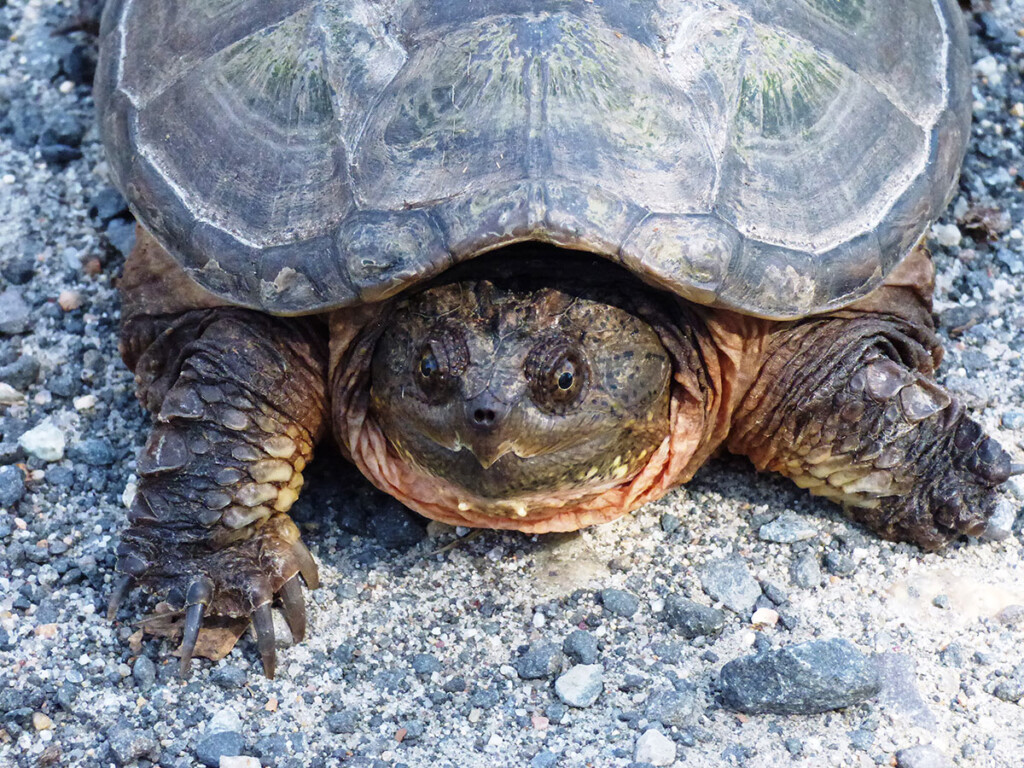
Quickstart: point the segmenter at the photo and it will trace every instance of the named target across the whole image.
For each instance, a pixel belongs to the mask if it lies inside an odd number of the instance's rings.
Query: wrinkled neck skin
[[[569,531],[614,519],[664,495],[671,488],[688,480],[726,438],[733,413],[753,379],[770,322],[705,308],[641,287],[630,296],[629,308],[655,332],[670,362],[659,433],[648,435],[648,445],[590,470],[567,473],[549,482],[524,480],[489,482],[476,464],[477,477],[468,481],[457,465],[431,466],[431,457],[409,450],[401,416],[389,422],[390,404],[410,396],[404,386],[383,396],[372,385],[375,354],[402,311],[404,296],[378,304],[339,310],[332,314],[330,372],[334,431],[340,447],[372,483],[422,515],[453,525],[514,529],[530,533]],[[499,462],[516,462],[520,457],[507,454]],[[469,452],[463,449],[458,458],[469,461]]]

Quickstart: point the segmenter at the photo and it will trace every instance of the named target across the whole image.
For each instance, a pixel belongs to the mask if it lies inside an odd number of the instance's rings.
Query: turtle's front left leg
[[[275,318],[236,308],[190,310],[174,317],[133,317],[122,331],[122,354],[135,372],[139,399],[154,415],[155,424],[138,462],[139,485],[118,550],[118,570],[126,576],[110,601],[112,613],[131,582],[184,604],[186,613],[181,653],[181,674],[187,673],[204,616],[252,618],[266,675],[274,677],[275,657],[271,602],[279,598],[294,635],[300,640],[306,627],[299,573],[310,588],[317,586],[317,568],[287,512],[297,498],[304,468],[325,425],[327,396],[325,375],[327,354],[323,331],[308,321]]]
[[[932,376],[937,341],[929,329],[890,315],[863,312],[782,324],[772,339],[765,365],[737,412],[727,445],[731,451],[749,456],[758,468],[780,472],[811,492],[841,502],[852,517],[887,539],[911,541],[928,550],[937,549],[961,534],[978,535],[985,531],[999,496],[998,488],[1015,470],[1007,453],[972,420],[955,397],[936,383]]]

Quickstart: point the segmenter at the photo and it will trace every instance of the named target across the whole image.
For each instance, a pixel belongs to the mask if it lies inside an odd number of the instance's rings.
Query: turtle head
[[[399,301],[377,345],[372,365],[371,406],[374,417],[397,453],[429,474],[460,487],[477,499],[511,501],[526,498],[542,502],[547,495],[581,495],[623,482],[637,473],[667,436],[671,360],[652,327],[628,309],[577,290],[513,280],[472,279],[435,286]]]

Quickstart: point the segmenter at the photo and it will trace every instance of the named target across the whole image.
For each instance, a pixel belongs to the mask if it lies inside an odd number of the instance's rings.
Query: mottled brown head
[[[372,365],[371,407],[375,418],[397,453],[426,471],[485,499],[507,500],[569,489],[596,490],[634,475],[667,434],[671,360],[652,327],[630,311],[628,302],[613,290],[556,288],[520,279],[473,279],[433,287],[399,302],[377,346]]]

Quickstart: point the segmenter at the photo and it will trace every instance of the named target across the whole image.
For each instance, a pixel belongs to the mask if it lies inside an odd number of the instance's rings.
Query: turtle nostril
[[[476,425],[481,426],[489,426],[493,425],[496,419],[496,414],[493,409],[479,408],[473,412],[473,420]]]

